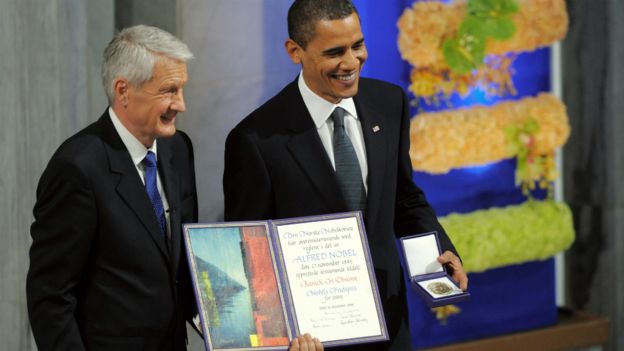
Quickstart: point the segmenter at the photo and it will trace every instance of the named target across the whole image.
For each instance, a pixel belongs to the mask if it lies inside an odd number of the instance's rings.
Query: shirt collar
[[[148,151],[152,151],[155,155],[157,160],[157,141],[155,140],[152,146],[148,149],[133,135],[128,130],[122,123],[114,111],[111,107],[108,108],[109,115],[114,126],[122,141],[129,152],[135,166],[137,166],[142,162],[146,155]]]
[[[303,77],[303,72],[300,72],[298,80],[298,86],[306,106],[317,128],[317,129],[324,125],[326,121],[337,106],[339,106],[346,110],[350,115],[357,119],[357,113],[353,98],[347,98],[343,99],[337,104],[330,103],[312,91],[307,85]]]

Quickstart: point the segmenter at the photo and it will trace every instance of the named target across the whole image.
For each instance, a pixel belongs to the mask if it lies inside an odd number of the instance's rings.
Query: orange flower
[[[420,67],[440,64],[445,65],[441,47],[445,39],[455,35],[466,12],[466,1],[460,1],[448,4],[435,1],[417,2],[410,8],[406,8],[398,21],[397,25],[399,30],[398,45],[402,58],[414,66]],[[488,41],[486,51],[487,55],[501,55],[514,52],[528,52],[551,44],[563,38],[567,32],[568,18],[564,0],[517,0],[519,5],[519,11],[514,15],[513,20],[516,26],[515,35],[510,39],[503,41]]]
[[[454,168],[484,164],[516,156],[508,148],[504,129],[509,126],[521,125],[531,118],[535,119],[539,125],[539,131],[530,137],[532,155],[547,155],[563,145],[569,136],[570,128],[565,107],[560,100],[550,94],[544,93],[535,97],[531,97],[516,101],[506,101],[490,107],[477,106],[416,115],[412,120],[410,130],[411,147],[410,152],[413,169],[436,174],[445,173]]]

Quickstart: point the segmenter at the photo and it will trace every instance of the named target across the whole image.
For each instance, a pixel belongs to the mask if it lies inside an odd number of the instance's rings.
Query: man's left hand
[[[438,262],[448,267],[452,278],[459,286],[463,291],[466,291],[468,287],[468,278],[466,273],[463,268],[462,264],[459,258],[452,251],[446,251],[437,258]]]

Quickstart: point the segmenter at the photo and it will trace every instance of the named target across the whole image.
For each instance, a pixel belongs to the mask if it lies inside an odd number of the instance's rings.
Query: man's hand
[[[462,264],[460,260],[453,252],[449,251],[445,251],[442,255],[437,258],[438,262],[445,265],[449,268],[449,272],[454,281],[456,282],[463,291],[466,291],[468,287],[468,278],[466,273],[463,268]]]
[[[324,350],[323,346],[320,341],[316,338],[312,338],[310,334],[306,333],[295,338],[291,341],[291,345],[288,351],[322,351]]]

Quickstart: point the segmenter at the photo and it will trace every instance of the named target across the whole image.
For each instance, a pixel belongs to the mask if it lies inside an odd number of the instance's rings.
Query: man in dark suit
[[[176,115],[185,110],[183,88],[187,81],[186,61],[193,57],[186,45],[170,34],[155,27],[137,26],[119,32],[105,49],[102,76],[110,107],[98,120],[64,142],[54,154],[40,180],[31,231],[30,266],[27,279],[28,310],[33,333],[39,350],[186,350],[186,320],[192,318],[194,302],[182,240],[181,223],[197,221],[197,203],[192,145],[189,138],[175,128]]]
[[[454,247],[437,220],[422,191],[413,183],[409,152],[409,103],[401,88],[378,80],[360,78],[359,74],[367,55],[357,11],[349,0],[296,0],[288,12],[289,38],[285,45],[287,53],[295,64],[301,64],[302,70],[298,78],[279,93],[247,117],[231,131],[226,141],[224,178],[225,220],[246,220],[293,217],[356,210],[363,210],[371,253],[390,337],[390,342],[355,346],[353,350],[410,350],[404,283],[396,247],[396,237],[437,230],[444,253],[437,259],[447,266],[462,289],[467,289],[467,278]]]

